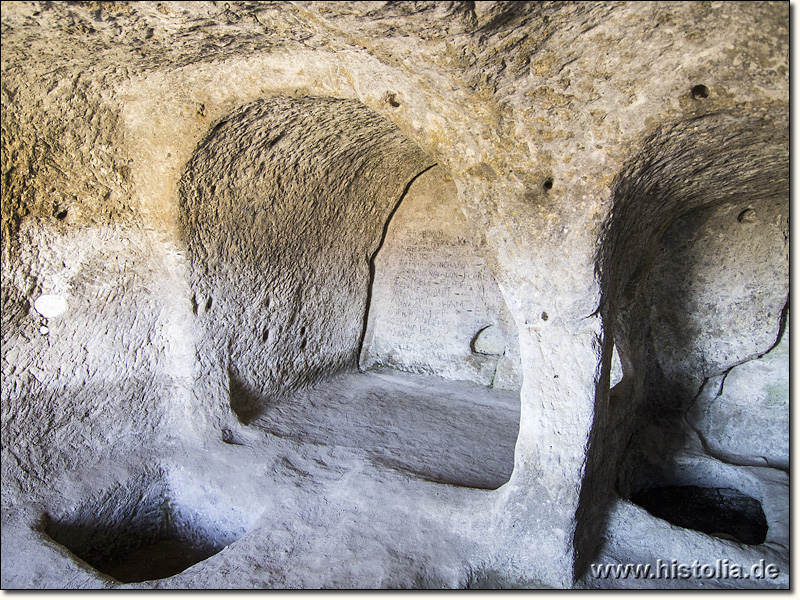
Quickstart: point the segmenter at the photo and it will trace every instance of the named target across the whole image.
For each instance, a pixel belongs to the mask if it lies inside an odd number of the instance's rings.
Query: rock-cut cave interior
[[[789,2],[114,2],[2,2],[2,588],[23,589],[789,588]]]

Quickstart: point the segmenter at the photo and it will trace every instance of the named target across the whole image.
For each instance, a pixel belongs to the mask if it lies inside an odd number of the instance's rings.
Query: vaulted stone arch
[[[703,487],[751,497],[765,506],[770,540],[784,540],[786,533],[784,515],[772,508],[773,498],[783,494],[767,472],[762,483],[746,467],[767,462],[755,455],[745,456],[714,450],[700,430],[706,428],[706,435],[746,436],[746,421],[767,419],[758,437],[774,435],[766,445],[781,448],[788,423],[788,403],[764,413],[764,397],[754,390],[783,384],[780,362],[788,375],[788,364],[778,351],[771,366],[753,379],[749,407],[730,405],[718,394],[713,415],[693,406],[719,391],[721,382],[735,367],[766,355],[789,333],[784,331],[788,305],[788,184],[789,168],[785,106],[768,104],[754,109],[714,112],[659,128],[642,142],[642,149],[616,179],[613,207],[606,222],[598,252],[598,267],[603,287],[602,311],[605,331],[603,376],[598,387],[598,409],[587,471],[586,498],[622,496],[641,500],[656,516],[671,514],[658,504],[657,493],[697,493],[696,505],[674,523],[733,536],[738,526],[747,540],[748,514],[731,512],[729,524],[709,525],[711,518],[690,512],[701,511]],[[613,348],[618,347],[625,376],[609,392],[609,379]],[[594,509],[584,505],[585,527],[596,530],[600,521],[591,516]],[[725,429],[726,414],[736,414],[742,421]],[[733,510],[721,500],[714,511],[720,515]],[[601,524],[613,530],[619,523]]]

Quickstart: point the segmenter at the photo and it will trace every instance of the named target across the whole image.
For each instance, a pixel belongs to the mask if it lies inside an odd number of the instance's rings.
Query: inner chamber
[[[191,265],[192,309],[201,332],[198,347],[203,374],[197,381],[211,403],[224,391],[240,424],[311,443],[345,446],[363,451],[377,463],[403,469],[434,481],[485,488],[496,488],[510,478],[519,419],[519,364],[516,335],[496,283],[482,258],[482,239],[471,231],[458,205],[456,189],[448,173],[390,123],[356,100],[275,97],[248,104],[218,123],[190,160],[180,186],[183,235]]]
[[[751,544],[762,543],[771,524],[762,489],[752,485],[750,467],[788,468],[788,188],[788,123],[778,110],[765,120],[744,112],[709,114],[665,128],[644,142],[645,151],[617,180],[614,209],[601,251],[605,305],[604,320],[619,351],[624,376],[609,392],[606,461],[597,471],[619,465],[616,473],[607,473],[621,494],[676,525]]]
[[[403,371],[432,374],[451,379],[471,381],[500,389],[519,390],[521,380],[519,351],[515,329],[499,288],[483,258],[485,241],[473,232],[459,206],[456,187],[443,168],[436,166],[415,180],[388,225],[386,237],[375,259],[375,273],[370,300],[368,324],[361,354],[361,368],[387,367]]]

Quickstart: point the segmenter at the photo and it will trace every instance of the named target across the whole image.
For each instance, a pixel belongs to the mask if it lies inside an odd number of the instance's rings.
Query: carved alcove
[[[618,179],[614,211],[607,225],[602,257],[607,325],[619,350],[625,376],[610,392],[607,443],[618,451],[617,491],[657,516],[684,527],[749,544],[778,539],[785,535],[781,515],[767,509],[782,486],[769,484],[788,463],[788,318],[788,162],[779,127],[768,126],[744,112],[734,111],[729,114],[713,114],[663,128],[646,142],[646,158],[636,162]],[[685,507],[683,512],[667,508],[677,503]]]
[[[356,100],[272,97],[244,106],[217,123],[196,151],[181,182],[182,229],[191,265],[192,309],[200,335],[201,381],[218,380],[240,425],[299,440],[358,449],[377,461],[434,481],[481,488],[496,488],[510,478],[519,419],[520,365],[515,331],[501,294],[481,254],[481,244],[458,207],[455,186],[446,173],[390,123]],[[476,435],[488,442],[475,450]]]
[[[474,233],[459,207],[456,187],[443,168],[436,166],[415,180],[388,225],[385,240],[375,258],[375,271],[365,339],[361,354],[361,368],[384,366],[404,371],[426,373],[457,380],[466,380],[501,389],[519,390],[521,380],[519,352],[515,327],[496,282],[483,258],[483,240]]]

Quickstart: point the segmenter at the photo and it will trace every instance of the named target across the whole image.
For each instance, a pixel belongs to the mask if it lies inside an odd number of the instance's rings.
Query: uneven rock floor
[[[505,482],[511,473],[519,415],[517,394],[424,376],[384,371],[343,375],[275,403],[245,427],[215,439],[184,440],[158,448],[143,448],[141,455],[119,457],[118,461],[84,465],[81,471],[59,474],[34,503],[23,494],[4,493],[2,538],[3,587],[9,588],[358,589],[396,588],[542,587],[534,571],[527,580],[508,580],[492,561],[502,549],[491,534],[504,489],[490,491]],[[43,515],[66,519],[98,497],[110,497],[108,510],[96,510],[97,520],[120,514],[112,504],[129,505],[143,494],[136,481],[156,481],[187,527],[203,525],[206,538],[197,542],[222,550],[175,575],[160,579],[165,571],[177,571],[158,557],[165,544],[144,545],[118,557],[115,573],[132,583],[121,583],[80,560],[43,532]],[[627,501],[615,503],[607,525],[607,539],[593,561],[600,563],[654,563],[658,558],[714,562],[719,556],[750,565],[764,555],[781,566],[782,578],[773,582],[595,579],[588,573],[576,587],[602,588],[697,587],[785,587],[788,583],[787,545],[772,532],[763,546],[746,546],[668,524]],[[745,468],[764,491],[777,507],[788,506],[781,490],[788,490],[786,476],[771,469]],[[787,529],[788,517],[767,503],[764,508],[776,528]],[[86,526],[113,529],[115,523],[97,523]]]
[[[143,581],[153,559],[127,553],[114,568],[135,588],[444,588],[477,586],[487,575],[476,569],[491,548],[491,538],[474,536],[474,528],[485,529],[498,493],[484,490],[502,485],[511,474],[519,415],[519,394],[425,376],[388,372],[346,374],[282,400],[226,439],[192,442],[120,459],[120,463],[89,465],[80,472],[61,475],[41,504],[31,507],[23,498],[3,510],[4,586],[10,588],[108,588],[122,585],[72,556],[42,531],[42,513],[61,518],[73,511],[76,503],[158,469],[169,490],[169,500],[187,514],[194,513],[213,524],[234,523],[240,528],[237,541],[206,560],[166,579]],[[122,495],[139,494],[134,485],[124,486]],[[113,508],[100,513],[117,514]]]

